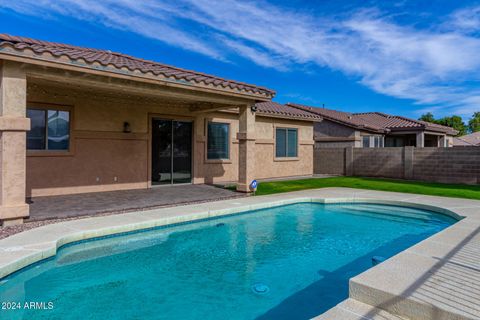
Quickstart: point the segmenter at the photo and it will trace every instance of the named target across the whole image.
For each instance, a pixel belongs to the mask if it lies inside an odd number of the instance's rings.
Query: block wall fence
[[[412,180],[429,181],[447,183],[480,184],[480,147],[442,148],[418,148],[414,147],[392,148],[348,148],[319,148],[314,150],[314,174],[331,174],[351,176],[379,177]]]

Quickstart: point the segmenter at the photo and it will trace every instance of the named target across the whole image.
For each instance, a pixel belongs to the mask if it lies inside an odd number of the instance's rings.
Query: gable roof
[[[258,115],[287,118],[292,118],[296,119],[314,121],[318,121],[322,119],[322,117],[314,113],[308,112],[300,109],[274,102],[270,101],[266,102],[256,103],[257,111]]]
[[[308,106],[292,103],[287,103],[288,106],[301,110],[312,113],[316,114],[328,120],[358,129],[379,133],[383,133],[385,130],[381,127],[353,116],[353,114],[330,109],[323,108],[319,108]]]
[[[293,103],[288,103],[287,105],[306,111],[320,115],[329,120],[347,125],[356,129],[374,132],[381,132],[386,133],[394,131],[423,130],[444,133],[450,135],[455,135],[459,132],[453,129],[453,128],[432,123],[408,118],[401,116],[390,115],[379,112],[351,113],[333,110],[329,109],[312,107]]]
[[[103,50],[82,47],[59,43],[45,41],[5,34],[0,34],[0,53],[5,53],[10,55],[25,56],[35,59],[52,61],[64,64],[67,63],[99,70],[121,73],[130,72],[136,74],[153,76],[165,81],[171,81],[179,83],[207,87],[213,87],[225,91],[231,91],[242,94],[258,95],[264,98],[271,98],[275,95],[275,91],[263,87],[232,80],[229,80],[199,72],[183,69],[153,61],[146,60],[119,53]]]
[[[367,113],[354,113],[353,116],[361,119],[367,122],[374,123],[383,128],[389,129],[390,131],[411,130],[409,129],[418,130],[425,130],[429,131],[442,132],[447,134],[454,135],[459,132],[450,127],[437,124],[409,118],[401,116],[391,115],[386,114],[377,112],[369,112]]]
[[[474,132],[474,133],[458,137],[454,140],[454,145],[457,146],[480,146],[480,131],[478,132]]]

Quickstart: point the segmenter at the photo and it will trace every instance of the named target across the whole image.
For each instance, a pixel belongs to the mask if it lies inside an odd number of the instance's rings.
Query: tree
[[[462,136],[468,133],[466,132],[471,130],[471,124],[473,117],[469,122],[468,128],[465,124],[460,116],[454,115],[450,117],[444,117],[439,119],[435,119],[432,113],[428,112],[428,113],[422,115],[419,119],[420,120],[441,125],[451,127],[458,131],[458,136]],[[475,122],[474,126],[476,125],[477,130],[480,131],[480,112],[476,112],[474,116],[478,114],[477,122]]]
[[[455,116],[440,118],[442,119],[435,120],[435,123],[442,125],[451,127],[458,131],[459,131],[458,136],[466,135],[467,131],[467,127],[460,116],[453,115]]]
[[[422,115],[419,119],[419,120],[427,122],[434,123],[435,121],[433,114],[431,112],[427,112],[427,113]]]
[[[468,125],[468,129],[471,133],[480,131],[480,112],[475,112],[470,120],[469,119]]]

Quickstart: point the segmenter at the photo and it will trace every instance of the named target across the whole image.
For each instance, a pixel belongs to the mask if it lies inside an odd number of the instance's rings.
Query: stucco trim
[[[301,159],[298,157],[274,157],[274,162],[285,162],[294,161],[298,161]]]
[[[29,131],[30,129],[30,119],[29,119],[25,117],[18,117],[0,116],[0,130],[1,132],[10,131]]]
[[[299,140],[298,144],[301,145],[314,145],[315,143],[315,141],[311,140]]]
[[[78,139],[91,139],[114,140],[133,140],[148,141],[148,133],[138,132],[125,133],[118,131],[104,131],[82,130],[74,130],[75,138]]]
[[[274,139],[257,139],[255,140],[256,144],[273,144],[275,143]]]

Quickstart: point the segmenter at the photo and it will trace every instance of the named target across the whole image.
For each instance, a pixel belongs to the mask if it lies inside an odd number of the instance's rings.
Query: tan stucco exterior
[[[44,151],[27,152],[27,196],[41,196],[138,188],[146,188],[150,186],[150,120],[154,117],[190,120],[194,122],[193,165],[193,183],[236,182],[239,178],[240,145],[237,136],[240,129],[238,112],[208,112],[204,114],[190,115],[186,106],[178,102],[152,101],[138,97],[116,97],[110,93],[96,94],[82,90],[44,84],[31,84],[28,88],[28,106],[59,106],[70,109],[72,117],[71,130],[71,153],[49,155]],[[248,161],[254,160],[259,169],[250,169],[247,179],[302,175],[313,174],[313,123],[304,121],[282,119],[260,116],[255,116],[254,137],[246,143],[254,144],[254,150],[248,153]],[[206,133],[206,123],[209,121],[229,123],[231,132],[230,143],[230,160],[207,160],[205,155]],[[275,159],[274,155],[275,145],[274,134],[276,126],[298,128],[299,141],[297,158]],[[122,133],[124,121],[130,122],[132,133]]]
[[[307,175],[313,174],[313,122],[309,121],[280,118],[258,114],[252,111],[251,106],[262,99],[235,93],[230,96],[225,93],[190,91],[161,84],[139,82],[134,79],[120,79],[26,63],[1,60],[0,127],[1,141],[0,221],[4,224],[21,222],[29,214],[25,198],[30,197],[143,188],[151,188],[151,124],[153,118],[160,118],[193,121],[192,155],[192,183],[236,182],[240,191],[249,191],[249,182],[253,179]],[[26,133],[30,128],[30,120],[25,117],[27,108],[40,108],[70,111],[70,147],[68,151],[26,150]],[[207,128],[208,120],[230,123],[230,154],[227,160],[206,160]],[[298,157],[275,159],[275,127],[293,127],[298,129]],[[124,133],[124,122],[130,123],[131,132]]]
[[[26,84],[26,72],[15,64],[0,61],[0,218],[9,221],[3,225],[18,223],[29,214],[28,206],[25,202],[25,155],[26,151],[25,132],[30,129],[29,120],[25,118]]]

